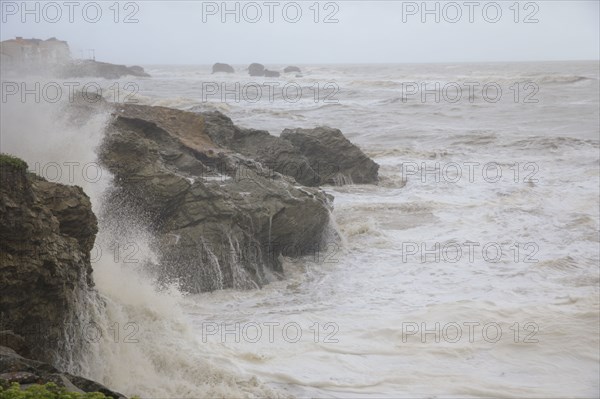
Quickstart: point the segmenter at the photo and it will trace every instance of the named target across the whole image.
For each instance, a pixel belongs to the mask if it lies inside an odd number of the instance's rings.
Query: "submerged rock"
[[[0,267],[0,330],[11,330],[23,337],[25,345],[38,360],[54,363],[58,361],[60,355],[82,343],[81,331],[76,331],[79,307],[86,292],[93,286],[90,254],[97,231],[97,220],[91,209],[90,200],[80,187],[52,183],[27,172],[26,163],[19,164],[14,157],[2,155],[0,161],[0,253],[2,260]]]
[[[215,142],[208,133],[212,126],[229,122],[210,115],[205,116],[167,108],[126,104],[117,106],[100,153],[101,160],[115,176],[116,190],[110,195],[108,207],[126,205],[142,216],[155,237],[160,266],[156,271],[161,281],[178,283],[181,288],[192,293],[225,288],[251,288],[263,285],[282,272],[280,255],[295,256],[310,253],[318,247],[329,222],[330,198],[319,189],[298,187],[294,180],[271,170],[261,164]]]
[[[378,179],[378,172],[379,166],[346,138],[339,129],[324,127],[319,127],[312,129],[285,129],[279,137],[290,142],[300,153],[304,155],[313,169],[318,171],[323,183],[340,185],[349,183],[360,184],[376,183]],[[326,160],[331,167],[326,168],[318,167]]]
[[[228,64],[222,63],[215,63],[212,67],[212,74],[221,72],[228,73],[233,73],[235,72],[233,67]]]

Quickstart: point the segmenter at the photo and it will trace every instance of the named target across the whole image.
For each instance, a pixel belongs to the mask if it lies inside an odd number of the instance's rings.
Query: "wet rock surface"
[[[128,104],[117,106],[101,152],[102,162],[114,173],[116,188],[108,200],[113,204],[125,204],[141,215],[155,236],[160,259],[159,278],[167,283],[175,281],[187,292],[198,292],[226,288],[257,288],[275,278],[282,272],[280,255],[295,256],[310,253],[319,243],[329,224],[330,198],[319,189],[302,187],[294,180],[271,170],[260,163],[215,142],[207,132],[212,124],[220,124],[228,121],[173,109]]]
[[[373,161],[358,147],[345,138],[340,130],[327,127],[318,127],[313,129],[285,129],[280,136],[281,139],[289,141],[300,153],[305,156],[311,166],[318,171],[321,178],[321,184],[332,184],[339,185],[351,183],[356,184],[377,183],[379,165]],[[329,168],[318,168],[323,164],[324,160],[328,160]]]
[[[4,161],[4,155],[0,167],[0,260],[0,330],[11,330],[23,337],[24,342],[36,359],[52,363],[57,361],[59,352],[64,351],[67,340],[76,345],[77,334],[72,330],[83,295],[93,286],[90,254],[97,231],[97,220],[91,209],[90,200],[80,187],[63,185],[49,182],[26,171],[26,167],[19,167]],[[8,341],[16,342],[19,340],[5,333],[2,337]]]
[[[5,386],[16,381],[24,388],[31,384],[43,384],[52,382],[73,392],[101,392],[116,399],[122,396],[93,381],[60,371],[54,364],[64,365],[80,350],[88,344],[83,335],[80,322],[87,294],[93,291],[92,269],[90,255],[98,229],[96,217],[92,211],[90,200],[80,187],[70,186],[49,182],[27,171],[27,165],[22,161],[8,155],[0,155],[0,383]]]
[[[218,112],[204,113],[207,134],[218,144],[254,159],[277,172],[292,177],[299,183],[306,186],[357,184],[377,183],[379,166],[367,156],[359,148],[344,137],[340,130],[326,127],[320,127],[313,129],[286,129],[279,137],[271,135],[267,131],[241,128],[234,125],[230,118]]]

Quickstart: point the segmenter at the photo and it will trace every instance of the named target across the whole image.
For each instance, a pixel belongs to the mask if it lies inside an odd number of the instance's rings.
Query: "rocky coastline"
[[[282,257],[298,257],[313,254],[324,241],[339,238],[329,222],[334,198],[318,187],[324,184],[377,183],[377,165],[337,129],[327,128],[285,130],[279,137],[263,131],[238,127],[224,114],[217,112],[195,113],[168,108],[129,104],[110,104],[101,99],[95,104],[74,104],[81,118],[81,112],[108,111],[112,115],[98,154],[100,163],[114,175],[113,187],[106,194],[100,218],[110,219],[116,233],[127,228],[128,218],[136,219],[152,233],[158,262],[144,266],[156,277],[157,284],[177,284],[181,292],[196,293],[227,288],[254,289],[284,277]],[[15,382],[30,384],[52,382],[69,390],[86,392],[99,391],[114,399],[123,396],[97,383],[63,372],[64,355],[77,340],[84,340],[77,328],[78,313],[86,294],[94,291],[90,254],[99,227],[89,199],[80,187],[51,183],[27,171],[25,161],[3,154],[0,163],[0,216],[1,230],[0,301],[0,385]]]

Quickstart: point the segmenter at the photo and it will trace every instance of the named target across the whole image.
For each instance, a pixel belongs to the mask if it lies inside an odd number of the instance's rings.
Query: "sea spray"
[[[114,235],[116,229],[110,223],[110,218],[102,219],[104,193],[111,188],[112,175],[98,165],[96,149],[100,144],[111,115],[106,109],[96,112],[73,115],[74,105],[68,102],[52,103],[20,102],[16,100],[3,103],[2,134],[2,151],[21,157],[31,165],[37,165],[38,172],[51,181],[82,186],[91,199],[94,212],[100,216],[99,223],[100,228],[92,255],[96,290],[81,292],[73,318],[65,322],[65,339],[56,365],[64,370],[93,379],[128,395],[175,397],[275,397],[279,394],[261,385],[256,379],[244,374],[225,370],[235,368],[230,361],[211,355],[219,351],[200,341],[187,317],[180,308],[181,293],[173,286],[162,286],[160,291],[144,271],[143,265],[155,262],[156,257],[152,250],[152,237],[143,227],[132,223],[126,240],[136,244],[135,263],[119,255],[114,245],[122,242],[123,237]],[[89,171],[97,166],[101,174],[86,175],[83,166]],[[50,171],[57,171],[61,173],[49,175]]]

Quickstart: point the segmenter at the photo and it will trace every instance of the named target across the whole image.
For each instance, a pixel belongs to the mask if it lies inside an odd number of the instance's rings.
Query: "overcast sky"
[[[227,14],[221,2],[189,1],[149,1],[121,2],[115,7],[115,1],[73,1],[71,6],[62,0],[54,2],[28,2],[24,8],[21,1],[2,1],[1,38],[7,40],[16,36],[42,38],[56,37],[68,41],[74,56],[81,56],[85,50],[94,49],[97,60],[129,64],[211,64],[217,61],[243,65],[252,62],[290,64],[340,63],[466,62],[593,59],[600,58],[599,1],[485,1],[427,2],[425,11],[421,1],[319,1],[284,1],[228,2],[226,6],[231,12]]]

